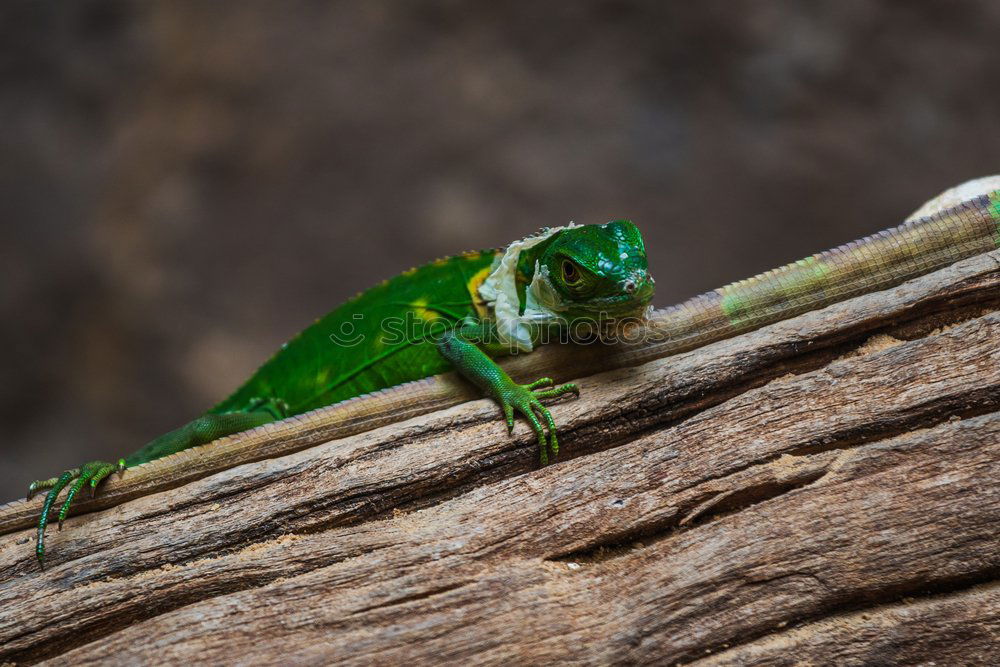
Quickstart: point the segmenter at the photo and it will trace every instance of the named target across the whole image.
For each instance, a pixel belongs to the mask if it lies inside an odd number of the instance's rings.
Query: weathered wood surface
[[[532,437],[522,424],[510,439],[492,403],[481,399],[276,458],[234,468],[71,520],[63,532],[50,532],[52,567],[40,574],[33,561],[30,529],[0,537],[0,658],[28,662],[58,656],[60,662],[133,664],[140,660],[388,663],[411,662],[520,662],[787,664],[797,663],[987,662],[1000,640],[1000,255],[992,252],[885,292],[869,295],[692,352],[581,378],[582,398],[554,404],[563,449],[557,464],[538,470]]]

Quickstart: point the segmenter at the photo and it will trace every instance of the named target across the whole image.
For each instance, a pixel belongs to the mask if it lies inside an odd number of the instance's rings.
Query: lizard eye
[[[568,285],[575,285],[581,280],[580,272],[574,263],[568,260],[564,260],[562,264],[563,281]]]

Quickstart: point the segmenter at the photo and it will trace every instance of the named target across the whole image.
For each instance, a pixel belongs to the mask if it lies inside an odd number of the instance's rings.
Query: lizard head
[[[654,282],[649,273],[643,239],[637,227],[629,220],[616,220],[600,225],[574,226],[562,229],[538,249],[532,267],[524,267],[532,272],[530,289],[540,303],[569,318],[607,318],[611,320],[644,317],[654,292]]]

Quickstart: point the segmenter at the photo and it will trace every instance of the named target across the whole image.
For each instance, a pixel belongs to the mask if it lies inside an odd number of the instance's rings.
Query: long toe
[[[63,488],[75,477],[80,473],[79,469],[64,472],[57,480],[51,488],[45,498],[39,519],[37,529],[36,556],[40,566],[44,569],[44,557],[45,553],[44,544],[45,530],[49,520],[50,513],[54,504]]]
[[[97,486],[107,477],[115,471],[119,469],[119,465],[108,463],[103,463],[96,471],[89,481],[89,483],[91,490],[91,498],[95,495]]]
[[[60,509],[58,516],[58,527],[60,531],[64,521],[69,511],[74,498],[81,488],[89,481],[92,476],[92,472],[88,470],[83,473],[80,476],[70,488]]]
[[[31,483],[28,490],[26,500],[30,501],[36,492],[53,487],[58,482],[58,478],[54,477],[47,480],[37,480]]]

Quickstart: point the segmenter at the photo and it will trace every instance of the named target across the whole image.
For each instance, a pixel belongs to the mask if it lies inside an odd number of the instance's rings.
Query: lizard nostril
[[[631,293],[635,292],[636,288],[635,281],[629,280],[624,283],[624,288],[626,292]]]

